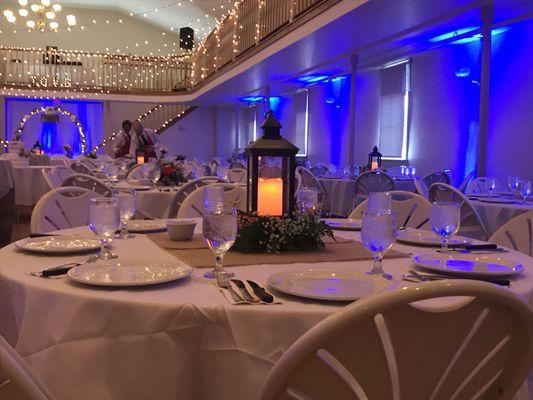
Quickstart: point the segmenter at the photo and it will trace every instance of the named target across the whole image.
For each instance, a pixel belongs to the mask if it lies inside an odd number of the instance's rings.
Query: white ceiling
[[[117,0],[113,1],[107,0],[55,0],[65,7],[106,10],[112,10],[120,12],[126,15],[134,14],[134,17],[142,19],[146,22],[153,24],[163,29],[178,28],[186,26],[192,27],[197,33],[196,37],[201,37],[211,31],[215,23],[215,18],[219,18],[227,13],[235,1],[227,0]],[[84,23],[89,21],[78,21],[78,24]]]

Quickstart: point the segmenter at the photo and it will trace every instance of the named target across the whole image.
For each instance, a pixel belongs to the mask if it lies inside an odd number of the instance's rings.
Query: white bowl
[[[192,238],[196,224],[196,220],[186,219],[178,219],[174,220],[169,220],[166,225],[168,234],[171,240],[176,241],[184,241],[189,240]]]

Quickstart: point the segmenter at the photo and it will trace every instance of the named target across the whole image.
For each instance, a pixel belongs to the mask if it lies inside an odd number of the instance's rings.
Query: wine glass
[[[101,249],[98,258],[104,260],[118,258],[108,250],[109,241],[112,237],[119,226],[120,215],[117,198],[113,197],[111,198],[91,198],[89,204],[89,227],[94,233],[100,237],[101,245]]]
[[[303,187],[298,190],[296,195],[297,205],[299,210],[305,212],[311,212],[319,214],[320,210],[319,209],[318,192],[317,188],[311,187]]]
[[[230,277],[235,274],[225,271],[223,264],[223,258],[226,253],[233,245],[236,239],[238,230],[236,209],[233,207],[221,205],[205,209],[202,226],[202,235],[204,240],[215,256],[215,267],[213,271],[203,275],[207,278],[220,278],[221,276]]]
[[[496,189],[497,181],[498,180],[494,177],[488,177],[486,180],[485,185],[491,197],[493,197],[495,189]]]
[[[441,252],[444,253],[448,251],[448,245],[449,237],[457,233],[460,226],[460,206],[458,203],[448,202],[433,202],[431,209],[430,220],[433,231],[442,237],[441,246]]]
[[[349,164],[346,164],[343,170],[343,174],[344,178],[348,178],[350,177],[351,169]]]
[[[158,167],[154,165],[148,172],[148,180],[149,178],[154,186],[155,187],[161,176],[161,172],[159,168]]]
[[[112,183],[116,183],[118,180],[118,166],[111,163],[106,166],[105,172],[109,179]]]
[[[380,275],[388,279],[392,279],[392,275],[385,273],[382,266],[383,254],[391,248],[396,239],[396,226],[395,215],[393,212],[369,210],[367,209],[364,214],[361,227],[361,238],[364,246],[373,253],[373,268],[366,274],[373,275]]]
[[[378,212],[392,212],[392,198],[390,192],[370,192],[367,205],[367,210]]]
[[[529,196],[532,192],[532,185],[531,181],[521,181],[520,184],[520,194],[524,202],[525,203],[526,203]]]
[[[509,176],[508,179],[508,186],[511,191],[513,194],[517,192],[519,187],[519,181],[518,177],[514,176]]]
[[[354,177],[358,177],[360,174],[360,168],[359,166],[355,166],[354,168],[353,175]]]
[[[127,222],[132,219],[136,211],[136,200],[135,191],[129,191],[119,192],[117,196],[120,213],[121,229],[120,238],[125,239],[133,237],[133,235],[128,232],[127,226]]]

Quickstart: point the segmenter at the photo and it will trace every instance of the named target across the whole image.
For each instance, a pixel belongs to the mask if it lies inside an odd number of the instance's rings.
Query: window
[[[294,130],[295,136],[293,139],[293,143],[299,148],[299,152],[297,153],[297,157],[306,157],[308,150],[308,140],[309,118],[309,90],[304,90],[306,91],[295,94],[293,98],[294,104]]]
[[[384,67],[381,71],[381,97],[379,123],[379,151],[383,154],[383,159],[396,160],[407,160],[407,154],[408,126],[409,106],[410,74],[410,65],[408,60]]]

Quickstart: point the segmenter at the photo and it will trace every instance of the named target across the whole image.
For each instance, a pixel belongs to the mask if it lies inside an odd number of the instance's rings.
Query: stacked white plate
[[[15,242],[15,246],[19,249],[29,252],[41,253],[48,254],[46,253],[54,254],[81,253],[99,250],[101,246],[100,241],[96,239],[82,238],[71,236],[58,236],[51,236],[23,239]]]

